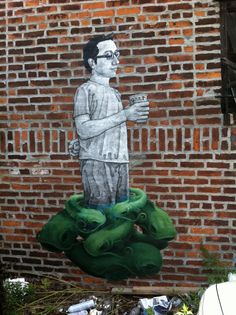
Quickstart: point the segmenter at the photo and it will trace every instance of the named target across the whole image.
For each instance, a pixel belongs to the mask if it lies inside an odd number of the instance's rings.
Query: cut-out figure
[[[75,95],[74,117],[78,138],[70,143],[69,151],[74,154],[79,153],[84,194],[73,194],[65,203],[65,208],[51,218],[37,235],[38,240],[44,248],[54,252],[64,252],[67,257],[84,271],[94,276],[112,280],[120,280],[138,276],[143,277],[158,273],[162,265],[162,257],[161,252],[176,235],[176,231],[167,213],[154,204],[141,189],[128,187],[128,157],[126,121],[144,122],[148,119],[149,105],[144,94],[137,94],[130,97],[130,104],[127,108],[123,108],[119,92],[109,86],[109,80],[115,76],[119,61],[119,53],[111,36],[102,36],[91,39],[84,49],[84,60],[86,68],[91,72],[90,80],[79,87]]]
[[[85,201],[88,207],[102,210],[119,202],[127,200],[129,196],[128,173],[128,163],[127,134],[126,121],[142,122],[147,120],[149,112],[149,103],[145,100],[123,109],[120,93],[109,85],[110,79],[116,76],[116,72],[119,64],[119,52],[115,43],[112,35],[94,37],[89,41],[84,48],[84,63],[91,76],[89,80],[78,88],[75,95],[74,118],[79,141],[79,155],[83,187]]]

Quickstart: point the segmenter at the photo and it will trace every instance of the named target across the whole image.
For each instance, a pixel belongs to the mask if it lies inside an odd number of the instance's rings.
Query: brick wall
[[[87,285],[108,286],[105,281],[90,277],[82,272],[63,256],[44,251],[34,238],[36,234],[51,215],[62,209],[65,201],[71,194],[82,190],[78,161],[68,155],[68,143],[74,136],[72,117],[74,91],[89,77],[82,64],[82,48],[91,35],[114,31],[121,51],[121,65],[118,78],[112,83],[121,91],[125,105],[130,94],[143,91],[148,93],[151,107],[150,119],[147,124],[129,124],[129,144],[131,156],[131,185],[145,190],[150,198],[166,210],[173,219],[179,235],[164,252],[164,265],[159,275],[148,279],[131,279],[123,283],[129,285],[201,285],[205,280],[202,268],[202,259],[199,247],[201,242],[227,262],[235,262],[236,221],[235,182],[236,128],[224,126],[220,106],[220,45],[219,2],[211,0],[168,0],[86,1],[64,0],[5,0],[0,3],[0,71],[1,81],[0,86],[1,100],[0,113],[1,181],[0,185],[1,251],[2,261],[12,273],[52,273],[64,278],[80,281]]]

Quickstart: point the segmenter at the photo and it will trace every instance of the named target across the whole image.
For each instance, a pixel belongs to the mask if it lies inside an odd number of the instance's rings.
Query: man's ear
[[[95,63],[95,62],[92,58],[89,58],[88,61],[88,63],[93,70]]]

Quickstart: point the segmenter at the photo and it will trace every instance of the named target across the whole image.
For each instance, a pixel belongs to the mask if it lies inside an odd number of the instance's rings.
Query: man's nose
[[[120,58],[114,55],[112,62],[114,64],[119,64],[119,59],[117,58]]]

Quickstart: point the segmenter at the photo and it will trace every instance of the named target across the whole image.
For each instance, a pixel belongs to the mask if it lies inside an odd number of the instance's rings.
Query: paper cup
[[[147,100],[147,94],[143,93],[136,93],[138,94],[131,95],[129,98],[129,103],[130,105],[134,105],[136,103],[142,102],[146,102]]]

